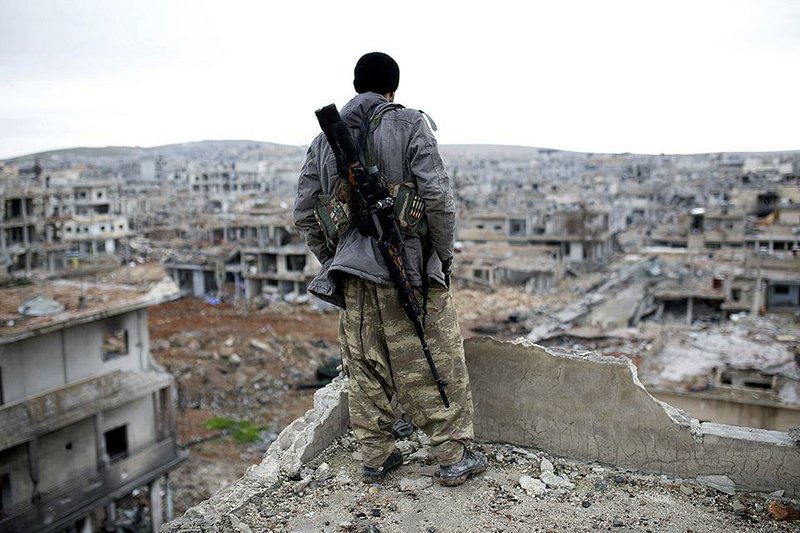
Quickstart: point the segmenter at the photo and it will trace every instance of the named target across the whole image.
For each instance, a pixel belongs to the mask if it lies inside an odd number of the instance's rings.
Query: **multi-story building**
[[[134,235],[129,229],[127,217],[122,214],[119,201],[113,192],[113,183],[81,183],[60,179],[48,181],[44,187],[23,184],[19,181],[0,187],[0,262],[11,272],[23,272],[27,275],[36,269],[44,268],[51,273],[67,268],[69,257],[84,257],[102,255],[112,255],[117,252],[122,242]]]
[[[465,284],[490,287],[503,286],[523,286],[528,293],[544,292],[556,287],[566,274],[566,265],[559,253],[558,247],[538,246],[515,246],[492,244],[466,246],[458,252],[454,267],[454,275],[458,281]]]
[[[268,217],[250,217],[246,226],[242,228],[242,239],[240,243],[242,270],[246,298],[267,297],[278,297],[285,298],[291,294],[300,297],[305,296],[307,285],[319,271],[321,265],[305,244],[305,240],[287,219],[287,215]]]
[[[0,262],[5,263],[10,271],[19,271],[28,272],[37,267],[42,259],[45,221],[44,204],[44,199],[41,188],[24,186],[12,183],[5,188],[0,188]]]
[[[169,279],[150,286],[149,290],[118,285],[110,287],[61,280],[39,285],[0,289],[0,483],[0,531],[38,532],[67,530],[98,531],[103,524],[115,530],[116,502],[136,489],[148,487],[151,530],[157,531],[166,507],[168,519],[172,513],[168,479],[166,505],[162,505],[162,481],[186,456],[176,447],[173,377],[154,362],[149,351],[147,307],[177,295],[177,289]]]
[[[613,252],[614,237],[625,228],[626,212],[622,209],[581,206],[576,207],[556,206],[540,210],[516,213],[504,213],[496,210],[482,213],[471,213],[465,228],[459,231],[458,238],[463,241],[478,243],[505,243],[513,245],[533,244],[558,247],[561,256],[568,262],[577,263],[581,262],[602,264],[608,261]]]
[[[167,270],[183,292],[197,296],[219,292],[225,282],[233,283],[235,296],[248,299],[261,298],[296,298],[305,296],[307,284],[319,272],[320,264],[307,247],[302,237],[286,218],[287,214],[277,215],[243,215],[219,214],[203,221],[193,230],[194,244],[183,249],[169,251],[166,263]]]
[[[133,236],[129,228],[127,217],[122,214],[122,208],[118,193],[113,183],[107,182],[90,182],[70,185],[47,191],[48,197],[47,213],[49,217],[47,241],[54,248],[60,246],[80,257],[113,254],[118,250],[120,242]]]

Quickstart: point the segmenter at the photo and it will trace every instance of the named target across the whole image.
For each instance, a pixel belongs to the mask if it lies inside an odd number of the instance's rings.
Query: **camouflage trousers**
[[[450,291],[437,285],[430,287],[427,306],[426,338],[440,376],[448,382],[446,391],[451,407],[444,408],[413,325],[404,312],[395,288],[348,275],[344,281],[346,309],[339,314],[339,336],[345,372],[349,379],[349,409],[353,432],[361,444],[364,466],[379,468],[392,452],[395,446],[392,427],[396,414],[392,404],[395,398],[416,424],[430,437],[433,457],[443,466],[461,461],[465,442],[473,439],[472,400],[464,356],[463,343]]]

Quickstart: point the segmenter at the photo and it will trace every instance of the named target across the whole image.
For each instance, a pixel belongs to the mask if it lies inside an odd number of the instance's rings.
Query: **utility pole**
[[[762,268],[763,256],[758,243],[756,252],[757,256],[757,272],[752,304],[750,312],[751,316],[757,316],[761,305],[761,294],[762,272]]]

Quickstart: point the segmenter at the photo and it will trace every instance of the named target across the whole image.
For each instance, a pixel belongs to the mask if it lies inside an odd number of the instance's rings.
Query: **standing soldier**
[[[450,183],[434,137],[422,112],[393,103],[399,80],[399,65],[388,55],[376,52],[362,56],[355,66],[354,87],[358,94],[344,106],[340,115],[358,138],[367,166],[377,166],[395,203],[397,222],[405,236],[403,261],[408,278],[425,310],[425,335],[440,375],[447,382],[446,393],[451,405],[443,408],[412,321],[408,319],[376,239],[355,222],[364,215],[345,176],[338,176],[336,157],[324,134],[314,138],[300,175],[293,221],[305,234],[309,247],[323,265],[319,274],[308,287],[312,294],[340,308],[339,334],[344,370],[349,379],[349,406],[352,428],[362,447],[364,482],[376,482],[402,463],[402,456],[394,442],[392,397],[396,398],[418,426],[430,437],[433,455],[440,465],[440,483],[449,486],[460,485],[471,475],[485,470],[487,458],[466,448],[473,437],[472,401],[461,336],[448,284],[453,255],[455,208]]]

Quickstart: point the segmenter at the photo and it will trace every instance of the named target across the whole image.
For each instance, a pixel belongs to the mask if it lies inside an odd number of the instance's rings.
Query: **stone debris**
[[[408,459],[417,461],[423,464],[432,464],[434,460],[433,459],[428,449],[429,448],[422,448],[409,455]]]
[[[303,478],[298,482],[296,484],[294,488],[295,493],[301,493],[310,485],[314,478],[310,475]]]
[[[535,478],[526,475],[519,478],[519,486],[529,495],[533,496],[537,496],[545,493],[547,489],[545,483]]]
[[[735,494],[736,489],[735,484],[731,479],[723,475],[708,475],[704,476],[697,476],[696,481],[703,486],[709,487],[725,494],[731,495]]]
[[[408,456],[414,453],[417,449],[416,445],[412,442],[407,440],[403,440],[399,441],[396,441],[395,445],[397,449],[399,449],[403,456]]]
[[[575,485],[565,478],[555,474],[552,472],[544,471],[540,476],[540,480],[546,484],[550,488],[560,488],[571,489],[575,487]]]
[[[253,533],[252,529],[245,523],[234,514],[230,514],[231,525],[233,530],[238,533]]]
[[[257,339],[252,339],[248,342],[250,346],[262,352],[266,353],[270,353],[270,347],[265,343]],[[228,345],[226,341],[226,346]]]
[[[333,481],[334,484],[342,486],[346,486],[351,484],[354,482],[350,476],[345,470],[341,470],[334,476]]]
[[[800,511],[795,508],[778,501],[773,501],[768,502],[767,508],[771,517],[778,521],[793,520],[800,520]]]
[[[330,478],[332,474],[330,470],[330,465],[327,463],[321,463],[317,468],[314,473],[314,478],[319,481],[323,481]]]

